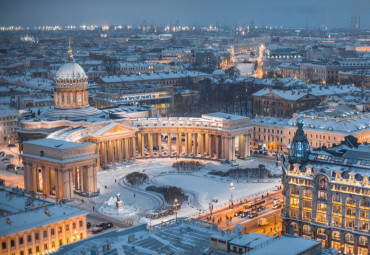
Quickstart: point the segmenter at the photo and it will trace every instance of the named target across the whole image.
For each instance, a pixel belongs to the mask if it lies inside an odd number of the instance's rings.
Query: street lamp
[[[212,217],[213,207],[212,201],[211,203],[209,203],[210,216]]]
[[[175,210],[174,210],[176,217],[175,215],[175,220],[177,224],[177,218],[178,208],[179,202],[178,204],[178,200],[179,199],[175,198],[174,203]]]
[[[232,207],[233,205],[233,195],[234,185],[231,181],[230,186],[230,194],[231,196],[230,201]]]

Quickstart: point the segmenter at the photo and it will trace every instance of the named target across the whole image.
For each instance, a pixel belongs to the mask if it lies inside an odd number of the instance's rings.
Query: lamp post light
[[[230,186],[230,192],[231,198],[230,199],[231,207],[233,207],[233,195],[234,185],[231,181]]]
[[[174,209],[175,215],[175,221],[177,224],[177,218],[178,208],[179,202],[178,204],[178,200],[179,199],[175,198],[174,203],[174,207],[175,211]]]
[[[212,218],[213,206],[212,201],[210,204],[209,202],[209,207],[210,215]]]

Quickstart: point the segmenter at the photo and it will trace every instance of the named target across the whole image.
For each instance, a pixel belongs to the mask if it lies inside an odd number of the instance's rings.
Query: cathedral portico
[[[97,179],[96,175],[99,155],[95,154],[95,145],[91,143],[79,143],[69,142],[51,139],[41,139],[24,143],[24,150],[21,155],[23,159],[24,169],[24,178],[25,188],[30,191],[59,199],[71,199],[74,193],[89,196],[97,194]]]

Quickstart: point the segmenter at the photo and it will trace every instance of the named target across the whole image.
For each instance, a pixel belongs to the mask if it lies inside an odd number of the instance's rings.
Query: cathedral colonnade
[[[250,136],[248,132],[232,134],[225,132],[219,132],[215,130],[204,129],[180,128],[175,127],[166,129],[162,128],[141,129],[135,133],[135,135],[120,137],[111,137],[107,139],[94,141],[97,149],[96,153],[100,155],[100,164],[103,165],[131,160],[138,158],[169,157],[202,158],[207,159],[219,160],[223,159],[232,161],[239,157],[243,159],[250,156]]]

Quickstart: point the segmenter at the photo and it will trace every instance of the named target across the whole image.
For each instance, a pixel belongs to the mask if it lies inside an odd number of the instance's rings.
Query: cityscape
[[[370,2],[361,0],[347,1],[259,1],[171,1],[79,0],[73,1],[16,0],[2,2],[0,10],[0,255],[159,255],[341,255],[369,255],[370,247]]]

